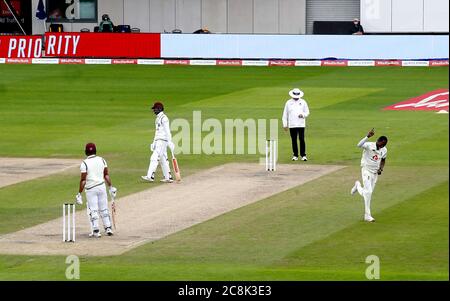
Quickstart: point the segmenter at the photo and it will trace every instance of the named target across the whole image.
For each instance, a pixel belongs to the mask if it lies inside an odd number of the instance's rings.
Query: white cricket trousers
[[[359,194],[364,198],[365,210],[365,215],[367,216],[371,216],[371,208],[370,210],[371,203],[371,199],[373,191],[374,191],[378,176],[378,174],[376,173],[371,172],[368,170],[362,167],[361,171],[362,175],[363,187],[361,185],[357,185],[357,189]]]
[[[158,164],[158,162],[160,163],[162,172],[165,179],[168,180],[170,177],[170,168],[167,154],[167,150],[168,144],[166,141],[162,140],[156,140],[155,143],[155,147],[151,156],[150,161],[150,162],[147,174],[148,177],[154,178],[154,174],[157,168]]]
[[[111,227],[111,223],[110,216],[108,208],[108,204],[107,193],[105,184],[104,184],[85,190],[89,215],[90,215],[92,230],[99,230],[99,219],[101,216],[104,228]]]

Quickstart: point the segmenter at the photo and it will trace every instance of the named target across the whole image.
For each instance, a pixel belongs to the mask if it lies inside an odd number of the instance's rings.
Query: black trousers
[[[293,154],[294,156],[299,157],[298,147],[297,142],[297,137],[299,137],[300,145],[300,154],[302,157],[307,155],[306,154],[305,133],[305,128],[303,127],[300,127],[296,128],[290,128],[290,134],[292,142],[292,146]]]

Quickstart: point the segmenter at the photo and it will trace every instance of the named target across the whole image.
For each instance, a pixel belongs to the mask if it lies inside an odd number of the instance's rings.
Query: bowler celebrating
[[[371,197],[374,190],[378,175],[381,175],[384,168],[387,154],[387,149],[386,147],[388,140],[386,136],[380,136],[376,142],[368,142],[368,139],[374,135],[374,128],[357,144],[358,147],[363,149],[363,152],[361,160],[363,187],[359,181],[356,181],[351,191],[352,196],[357,191],[364,198],[365,210],[364,220],[368,222],[374,222],[375,220],[371,215],[370,205],[371,203]]]
[[[108,207],[108,203],[105,182],[108,184],[111,197],[116,197],[117,189],[113,187],[110,178],[106,161],[102,157],[96,156],[96,145],[93,143],[88,143],[85,147],[85,153],[87,157],[80,165],[81,177],[79,187],[79,191],[76,197],[76,201],[80,206],[82,203],[82,193],[84,189],[86,192],[87,205],[90,218],[91,226],[93,232],[88,236],[93,236],[97,238],[101,237],[99,229],[99,218],[101,218],[107,235],[112,236],[113,232],[111,228],[111,221]]]
[[[152,109],[156,116],[155,125],[155,136],[153,142],[150,146],[151,151],[153,152],[151,156],[148,171],[146,176],[141,176],[142,179],[149,182],[154,182],[154,175],[158,165],[158,161],[160,163],[164,179],[161,180],[161,182],[170,183],[174,181],[170,172],[170,168],[167,153],[167,147],[169,147],[173,154],[174,149],[174,145],[172,141],[172,136],[170,130],[169,120],[164,111],[164,105],[160,102],[155,102],[151,109]]]

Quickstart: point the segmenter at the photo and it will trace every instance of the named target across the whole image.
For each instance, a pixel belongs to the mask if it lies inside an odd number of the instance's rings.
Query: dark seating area
[[[133,28],[133,31],[130,25],[119,25],[111,27],[110,25],[106,24],[105,23],[103,32],[118,33],[123,33],[140,32],[140,29],[136,28]],[[94,32],[99,32],[99,26],[95,26],[94,28]]]
[[[133,28],[132,29],[130,25],[125,25],[111,26],[107,24],[104,25],[104,31],[102,32],[119,33],[132,33],[130,32],[136,33],[140,32],[140,28]],[[64,28],[63,24],[58,24],[54,23],[56,24],[50,24],[49,27],[48,31],[51,32],[64,32]],[[87,28],[83,28],[79,31],[82,32],[89,32],[91,31]],[[99,32],[99,26],[95,26],[93,32]]]
[[[114,27],[112,25],[108,24],[104,24],[103,27],[102,33],[103,32],[114,32]]]
[[[319,34],[340,35],[346,35],[351,34],[351,31],[354,26],[353,22],[351,21],[314,21],[313,26],[313,34]]]
[[[129,25],[117,25],[119,26],[115,26],[114,31],[115,32],[126,33],[130,33],[131,31],[131,26]]]
[[[64,29],[63,24],[58,24],[54,23],[56,24],[50,24],[49,28],[49,32],[64,32]]]

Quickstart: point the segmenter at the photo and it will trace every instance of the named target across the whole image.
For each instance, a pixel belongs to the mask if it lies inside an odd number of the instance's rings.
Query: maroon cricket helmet
[[[96,145],[93,143],[87,143],[85,147],[85,154],[89,156],[90,155],[96,154]]]
[[[159,103],[158,101],[154,103],[151,109],[153,110],[157,109],[156,110],[162,111],[164,110],[164,106],[160,101]]]

